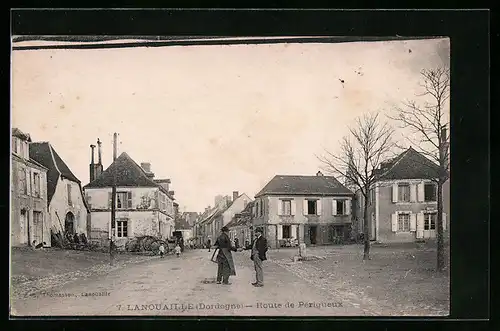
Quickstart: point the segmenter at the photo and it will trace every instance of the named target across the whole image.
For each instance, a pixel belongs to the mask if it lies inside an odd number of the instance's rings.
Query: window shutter
[[[425,197],[424,186],[424,182],[420,182],[422,183],[419,183],[417,188],[418,192],[417,196],[418,200],[418,202],[423,202]]]
[[[320,199],[316,200],[316,214],[319,216],[323,215],[322,214],[322,201],[323,200]]]
[[[447,217],[446,213],[443,212],[442,214],[442,218],[443,230],[446,230],[447,222],[446,215]]]
[[[283,215],[283,200],[278,199],[278,215]]]
[[[393,184],[392,187],[392,202],[395,203],[398,201],[398,186],[397,184]]]
[[[391,226],[392,232],[397,232],[398,224],[398,217],[397,213],[393,213],[391,216]]]
[[[345,202],[346,211],[345,213],[346,215],[350,215],[351,213],[351,200],[349,199],[348,198]]]
[[[108,208],[110,208],[111,210],[112,206],[112,192],[108,192]]]
[[[410,213],[410,230],[411,232],[415,232],[416,230],[416,222],[417,224],[416,217],[417,215],[412,213],[411,215]]]
[[[337,201],[338,200],[334,199],[332,201],[332,215],[337,215]]]
[[[277,225],[277,234],[278,238],[276,239],[280,240],[283,239],[282,229],[282,225]]]
[[[128,219],[127,222],[127,236],[130,237],[134,237],[133,234],[133,221],[132,219]]]
[[[296,215],[296,203],[294,199],[292,199],[291,202],[291,215]]]
[[[128,208],[132,208],[132,192],[130,191],[128,192],[127,193],[127,206]]]
[[[424,215],[422,212],[417,214],[417,218],[416,233],[416,238],[419,239],[423,238],[424,220]]]
[[[291,232],[290,236],[293,238],[297,239],[297,225],[291,225]]]
[[[410,187],[410,202],[416,202],[417,200],[417,185],[413,184],[411,184]]]
[[[307,215],[308,213],[308,200],[304,199],[303,202],[303,215]]]
[[[29,195],[34,195],[34,192],[32,192],[32,174],[31,169],[27,168],[25,169],[26,173],[26,182],[27,192],[25,192]]]

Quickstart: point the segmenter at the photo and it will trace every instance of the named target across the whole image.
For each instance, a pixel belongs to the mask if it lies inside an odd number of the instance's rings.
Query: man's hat
[[[222,227],[221,231],[224,232],[229,232],[229,229],[225,226],[223,227]]]
[[[262,228],[258,227],[260,228],[256,228],[255,232],[258,232],[262,234],[263,232]]]

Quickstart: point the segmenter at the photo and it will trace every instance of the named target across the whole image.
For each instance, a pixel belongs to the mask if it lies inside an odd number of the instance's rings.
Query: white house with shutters
[[[350,238],[352,220],[351,207],[354,194],[334,177],[330,176],[324,176],[320,171],[314,176],[290,176],[276,175],[255,197],[253,211],[253,226],[263,228],[266,237],[271,247],[280,247],[286,239],[294,238],[307,245],[319,245],[333,243]]]
[[[369,192],[369,205],[368,212],[370,216],[370,239],[383,243],[398,242],[411,242],[417,240],[436,238],[437,208],[437,186],[433,179],[437,177],[438,166],[410,147],[410,148],[391,160],[384,162],[376,172],[377,180]],[[362,216],[363,198],[358,192],[356,198],[356,230],[363,234],[363,221]],[[443,211],[443,230],[448,231],[448,214]]]
[[[72,238],[77,235],[80,241],[83,234],[88,238],[91,221],[89,208],[85,200],[80,180],[75,176],[68,166],[54,148],[49,142],[31,142],[29,150],[30,158],[36,161],[48,169],[46,180],[47,180],[48,224],[51,232],[55,234],[60,233]],[[51,245],[56,244],[51,241]]]
[[[122,153],[112,164],[92,181],[84,187],[85,195],[92,214],[92,233],[105,233],[109,239],[113,234],[118,248],[123,247],[128,240],[135,237],[148,235],[163,238],[170,238],[175,228],[175,217],[173,191],[169,191],[170,180],[154,179],[154,175],[151,171],[149,163],[141,163],[140,167],[127,153]],[[116,212],[114,228],[111,224],[112,190],[113,182],[116,186]]]

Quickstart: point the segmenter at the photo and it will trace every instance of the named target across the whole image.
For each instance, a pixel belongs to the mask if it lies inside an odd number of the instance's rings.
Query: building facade
[[[229,229],[230,233],[230,237],[233,241],[237,238],[241,246],[245,245],[246,242],[251,243],[253,240],[253,222],[252,224],[253,216],[253,210],[254,202],[252,201],[247,204],[247,205],[243,211],[234,215],[232,220],[226,225]]]
[[[15,247],[20,246],[35,246],[40,244],[44,247],[51,247],[51,237],[50,226],[47,214],[47,168],[29,157],[29,151],[31,140],[29,134],[24,133],[15,127],[12,131],[11,174],[11,212],[10,219],[11,225],[10,229],[11,233],[11,246]]]
[[[334,177],[330,176],[324,176],[320,171],[314,176],[275,176],[255,197],[253,209],[253,226],[263,228],[270,247],[280,247],[281,242],[285,239],[297,239],[299,243],[304,243],[308,245],[315,245],[330,244],[345,240],[350,236],[351,220],[351,205],[354,194]]]
[[[439,170],[438,166],[410,147],[410,148],[393,159],[382,163],[380,169],[376,170],[376,180],[368,195],[368,210],[370,229],[370,239],[381,243],[404,242],[411,242],[424,239],[432,239],[436,237],[437,210],[437,185],[435,179]],[[364,197],[357,192],[356,220],[357,224],[356,228],[359,233],[364,232],[363,215]],[[443,214],[443,222],[444,230],[447,231],[447,208],[445,203]]]
[[[92,213],[92,231],[108,233],[108,238],[113,236],[118,247],[122,247],[129,239],[146,235],[164,238],[170,238],[175,228],[174,219],[175,215],[174,204],[174,197],[165,185],[171,181],[157,180],[163,183],[154,182],[154,175],[150,170],[150,163],[144,163],[140,166],[126,153],[122,153],[102,174],[84,187],[85,194]],[[116,188],[116,195],[115,204],[116,212],[114,228],[111,224],[112,187],[115,182]]]
[[[52,233],[58,233],[63,234],[67,237],[73,238],[75,234],[79,236],[85,235],[88,239],[89,235],[88,231],[90,226],[91,218],[89,217],[90,211],[85,200],[80,180],[74,174],[49,142],[37,142],[30,145],[30,157],[48,169],[47,176],[48,219],[50,227]]]

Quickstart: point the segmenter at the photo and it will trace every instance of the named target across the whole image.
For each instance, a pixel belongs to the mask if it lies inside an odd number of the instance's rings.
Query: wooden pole
[[[116,212],[116,173],[117,169],[115,168],[113,172],[112,198],[111,209],[111,223],[110,246],[110,263],[113,264],[113,256],[115,228]],[[113,138],[113,162],[116,160],[117,156],[117,133],[114,133]]]

